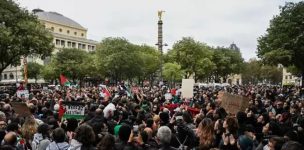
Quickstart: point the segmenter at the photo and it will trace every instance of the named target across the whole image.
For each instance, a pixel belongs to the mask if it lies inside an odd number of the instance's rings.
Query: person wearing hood
[[[61,128],[57,128],[53,131],[52,140],[53,138],[53,142],[49,144],[47,148],[45,149],[48,150],[69,150],[67,149],[71,146],[66,142],[65,143],[65,138],[66,138],[64,130]]]
[[[48,145],[50,144],[49,135],[50,135],[49,132],[50,128],[48,124],[40,124],[42,125],[38,126],[38,133],[35,133],[34,136],[32,143],[32,150],[45,150]]]

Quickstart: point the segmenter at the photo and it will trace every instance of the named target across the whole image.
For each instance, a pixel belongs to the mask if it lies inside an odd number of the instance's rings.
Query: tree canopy
[[[254,59],[250,59],[249,62],[244,63],[244,67],[241,73],[242,73],[242,79],[244,84],[256,84],[261,83],[274,84],[278,84],[282,82],[282,68],[277,68],[279,67],[275,66],[265,64],[264,65],[262,61]]]
[[[303,62],[304,54],[304,2],[293,3],[291,2],[284,4],[286,5],[280,8],[280,14],[276,16],[270,21],[270,25],[266,33],[258,39],[258,50],[257,52],[259,57],[265,62],[271,64],[278,64],[278,63],[282,64],[286,67],[293,66],[299,69],[303,78],[304,70],[304,60]]]
[[[205,44],[198,41],[196,41],[192,38],[188,37],[185,37],[181,39],[183,40],[178,41],[173,45],[173,49],[168,52],[168,55],[166,59],[172,62],[176,62],[180,65],[182,70],[184,70],[185,76],[185,78],[189,78],[189,76],[200,75],[198,74],[202,75],[202,72],[208,70],[202,70],[202,68],[210,68],[212,65],[211,61],[210,61],[212,57],[212,53],[209,47]]]
[[[89,70],[88,67],[90,67],[89,63],[94,63],[91,61],[89,61],[89,56],[88,52],[85,51],[80,49],[63,49],[56,53],[56,54],[51,63],[54,68],[55,72],[57,72],[56,78],[57,77],[58,78],[60,74],[62,74],[71,79],[74,80],[76,79],[81,80],[89,74]]]
[[[28,62],[27,65],[27,72],[28,78],[33,79],[35,79],[35,81],[41,77],[41,73],[43,66],[41,64],[34,62]],[[23,74],[24,77],[24,72],[22,72]]]
[[[20,58],[23,56],[27,56],[31,54],[35,54],[39,56],[43,57],[51,55],[53,48],[52,40],[53,40],[51,33],[39,22],[36,16],[24,9],[19,7],[14,1],[10,0],[0,0],[0,57],[1,55],[0,62],[0,74],[7,67],[10,65],[14,65],[20,63]]]

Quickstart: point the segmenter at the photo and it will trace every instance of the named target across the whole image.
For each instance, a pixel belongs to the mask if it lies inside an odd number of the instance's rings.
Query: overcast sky
[[[31,10],[35,8],[39,8],[48,11],[54,11],[62,14],[74,20],[83,26],[88,29],[88,38],[99,41],[106,37],[124,37],[134,44],[147,44],[153,46],[157,43],[157,22],[158,18],[157,13],[158,10],[165,10],[163,17],[163,34],[164,42],[168,44],[165,50],[171,48],[174,43],[184,37],[192,37],[196,40],[203,42],[211,46],[228,46],[234,42],[241,49],[242,55],[246,60],[256,56],[256,52],[257,38],[264,33],[269,25],[269,20],[279,13],[279,7],[285,4],[286,0],[16,0],[21,6]],[[290,0],[296,2],[301,0]]]

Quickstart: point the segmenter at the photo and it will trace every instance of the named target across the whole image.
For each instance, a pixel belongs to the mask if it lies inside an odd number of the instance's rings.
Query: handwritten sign
[[[29,98],[29,91],[27,90],[18,90],[17,93],[17,97],[20,98],[23,96],[25,97],[23,98]]]
[[[18,116],[23,117],[31,116],[32,115],[27,105],[25,104],[27,103],[14,102],[9,103],[13,106],[12,107],[16,114],[18,114]]]
[[[194,79],[183,79],[182,82],[182,87],[181,91],[183,99],[184,98],[192,98],[193,96],[193,88],[195,81],[194,83]]]
[[[240,111],[244,112],[247,107],[248,107],[249,103],[249,99],[246,97],[239,95],[235,95],[225,92],[226,93],[221,93],[219,94],[221,98],[221,107],[223,107],[228,113],[235,114]]]
[[[84,103],[76,102],[64,102],[62,103],[65,110],[65,112],[63,116],[64,119],[73,118],[78,119],[82,119],[84,118],[85,110],[85,105]]]

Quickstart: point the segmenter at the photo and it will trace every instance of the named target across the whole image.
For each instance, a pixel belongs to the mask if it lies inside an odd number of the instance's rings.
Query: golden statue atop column
[[[159,20],[162,20],[162,13],[166,12],[162,10],[159,10],[158,13]]]

